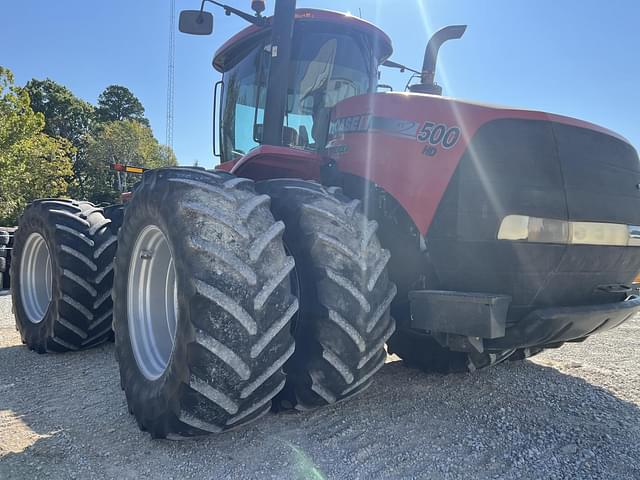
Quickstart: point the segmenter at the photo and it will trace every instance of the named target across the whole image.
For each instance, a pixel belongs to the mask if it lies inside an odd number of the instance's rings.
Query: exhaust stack
[[[442,95],[442,87],[436,84],[434,80],[438,54],[440,47],[447,41],[461,38],[465,32],[467,27],[466,25],[452,25],[443,28],[436,32],[431,38],[428,43],[425,51],[423,65],[421,75],[421,83],[409,86],[410,91],[416,93],[424,93],[438,95]]]

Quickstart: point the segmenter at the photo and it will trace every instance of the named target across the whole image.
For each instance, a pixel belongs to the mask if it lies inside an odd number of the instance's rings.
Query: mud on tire
[[[109,220],[104,217],[102,209],[87,202],[64,200],[43,199],[34,202],[25,209],[14,237],[11,266],[12,300],[17,327],[25,344],[39,353],[77,350],[94,346],[108,339],[111,333],[112,307],[111,293],[113,262],[116,246],[116,238],[109,229]],[[30,256],[30,247],[38,244],[44,257]],[[37,258],[46,258],[47,253],[50,260],[49,268]],[[48,286],[39,282],[39,278],[48,278]],[[35,284],[37,292],[32,291]]]
[[[285,377],[282,368],[295,349],[289,326],[299,304],[291,292],[288,278],[295,261],[285,254],[281,237],[285,225],[275,221],[269,209],[269,197],[255,193],[252,181],[188,168],[167,168],[146,172],[139,188],[125,210],[124,222],[119,232],[119,253],[116,263],[114,328],[121,381],[129,407],[141,429],[149,431],[153,437],[175,439],[231,429],[258,418],[269,411],[272,398],[284,387]],[[176,280],[177,318],[172,350],[163,371],[154,380],[143,374],[132,346],[132,326],[141,316],[131,314],[128,307],[128,291],[134,298],[136,286],[128,287],[133,250],[141,232],[151,224],[161,230],[172,253]],[[154,251],[146,253],[152,258]]]
[[[368,387],[374,374],[384,363],[386,356],[385,343],[394,330],[395,324],[389,313],[389,307],[396,293],[396,286],[389,281],[386,268],[391,254],[381,247],[376,235],[377,222],[366,220],[358,201],[345,197],[338,188],[326,188],[314,182],[281,179],[262,182],[257,185],[258,190],[271,196],[273,214],[287,226],[284,235],[285,245],[295,258],[294,288],[300,299],[300,310],[293,325],[297,351],[285,366],[288,385],[279,398],[281,406],[305,409],[333,403],[356,394]]]

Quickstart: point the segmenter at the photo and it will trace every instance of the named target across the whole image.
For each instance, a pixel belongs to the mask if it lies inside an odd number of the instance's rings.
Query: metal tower
[[[170,0],[169,33],[168,69],[167,78],[167,95],[166,118],[166,135],[165,142],[168,146],[173,147],[173,134],[174,112],[174,82],[175,60],[175,0]]]

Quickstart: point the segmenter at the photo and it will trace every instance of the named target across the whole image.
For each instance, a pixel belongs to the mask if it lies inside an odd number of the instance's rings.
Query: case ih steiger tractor
[[[385,360],[386,348],[417,368],[444,372],[472,370],[529,355],[615,327],[632,316],[640,307],[629,286],[640,270],[640,165],[636,151],[619,135],[589,123],[546,113],[490,106],[443,97],[433,78],[437,53],[442,42],[462,36],[463,26],[446,27],[429,41],[419,79],[406,93],[377,92],[379,66],[409,69],[390,60],[392,41],[376,26],[352,16],[327,11],[295,8],[296,0],[277,0],[273,17],[263,17],[264,1],[251,2],[256,15],[221,6],[251,23],[216,52],[212,66],[223,75],[214,96],[221,163],[214,172],[193,168],[168,168],[146,171],[125,207],[105,210],[81,201],[45,199],[34,202],[24,211],[15,239],[12,266],[12,292],[17,324],[26,346],[41,353],[77,350],[108,340],[115,332],[115,348],[127,402],[140,427],[155,437],[179,438],[232,429],[260,417],[272,408],[308,409],[340,401],[365,390]],[[187,33],[209,34],[214,17],[204,11],[182,11],[179,28]]]

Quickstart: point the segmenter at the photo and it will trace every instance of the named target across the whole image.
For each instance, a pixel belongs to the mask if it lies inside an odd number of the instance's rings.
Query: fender
[[[287,147],[261,145],[239,159],[220,164],[216,169],[227,171],[236,175],[258,181],[275,178],[298,178],[308,180],[320,180],[320,169],[322,164],[327,162],[318,153]]]

